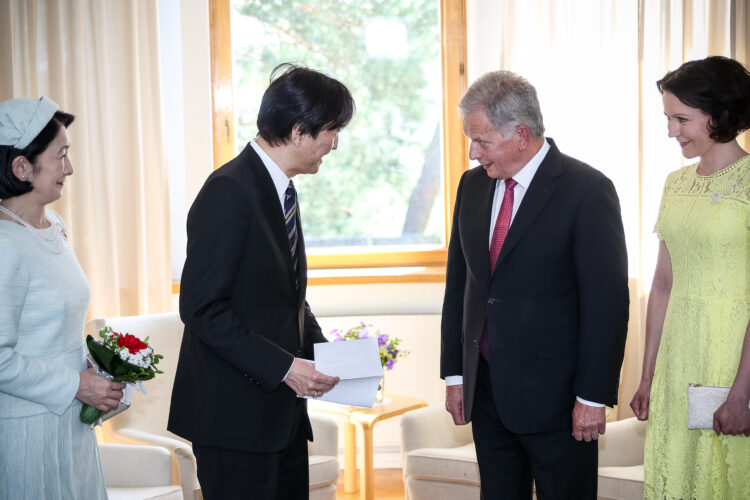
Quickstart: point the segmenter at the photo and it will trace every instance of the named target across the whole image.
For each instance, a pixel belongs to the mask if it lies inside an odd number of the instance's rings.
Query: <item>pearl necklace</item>
[[[716,191],[710,198],[710,203],[714,205],[718,204],[720,200],[726,196],[733,194],[739,186],[743,179],[740,176],[735,184],[735,185],[728,190],[722,193]],[[722,174],[726,172],[747,157],[747,155],[743,155],[742,157],[737,160],[726,167],[717,171],[707,176],[700,176],[705,178],[712,177],[718,174]],[[696,171],[697,174],[697,168]]]
[[[37,238],[42,242],[42,244],[55,254],[61,254],[64,248],[63,239],[67,239],[67,238],[63,229],[59,223],[54,224],[50,221],[50,225],[56,229],[52,237],[45,236],[43,232],[32,225],[5,207],[0,204],[0,211],[4,213],[21,225],[32,230]]]

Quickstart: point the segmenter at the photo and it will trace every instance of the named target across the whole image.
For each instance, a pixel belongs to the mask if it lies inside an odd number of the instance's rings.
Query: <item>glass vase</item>
[[[380,387],[376,393],[375,402],[378,403],[382,403],[384,399],[385,385],[385,369],[383,369],[383,376],[380,382]]]

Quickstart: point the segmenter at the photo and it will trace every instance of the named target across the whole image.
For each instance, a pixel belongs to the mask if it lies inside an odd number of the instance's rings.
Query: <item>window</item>
[[[213,97],[214,103],[214,159],[217,167],[232,157],[256,134],[255,120],[262,93],[266,87],[271,69],[281,62],[296,62],[318,69],[348,84],[357,104],[356,116],[339,137],[339,149],[326,157],[318,175],[296,177],[302,214],[310,269],[366,267],[444,265],[452,205],[458,178],[467,165],[464,141],[456,106],[465,85],[463,58],[464,44],[463,2],[443,0],[385,0],[377,2],[332,2],[328,0],[307,0],[303,2],[271,2],[260,0],[211,0]]]

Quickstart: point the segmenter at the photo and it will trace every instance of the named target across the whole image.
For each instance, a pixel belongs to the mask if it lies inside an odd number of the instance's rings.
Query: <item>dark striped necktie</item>
[[[296,273],[298,265],[297,250],[298,235],[296,218],[297,212],[297,194],[291,179],[285,193],[284,204],[284,210],[286,229],[290,247],[294,269],[295,273]]]

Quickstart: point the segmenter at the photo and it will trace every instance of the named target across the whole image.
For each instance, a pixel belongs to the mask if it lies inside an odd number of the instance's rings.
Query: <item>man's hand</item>
[[[466,423],[464,412],[463,397],[463,385],[453,385],[451,386],[446,386],[446,401],[445,405],[446,409],[452,416],[455,425],[465,425]]]
[[[579,441],[583,440],[589,442],[592,440],[597,440],[600,435],[605,433],[606,425],[605,407],[596,407],[583,404],[576,400],[573,412],[573,430],[572,434],[575,439]]]
[[[97,374],[92,367],[79,373],[79,387],[75,398],[82,402],[105,412],[117,408],[123,396],[124,383],[110,381]]]
[[[729,397],[719,408],[714,414],[713,427],[717,435],[721,434],[732,435],[745,435],[750,436],[750,410],[748,407],[748,401]]]
[[[292,366],[284,382],[299,396],[311,396],[316,398],[331,390],[340,381],[339,377],[335,377],[329,376],[315,370],[314,363],[301,358],[294,358]]]

